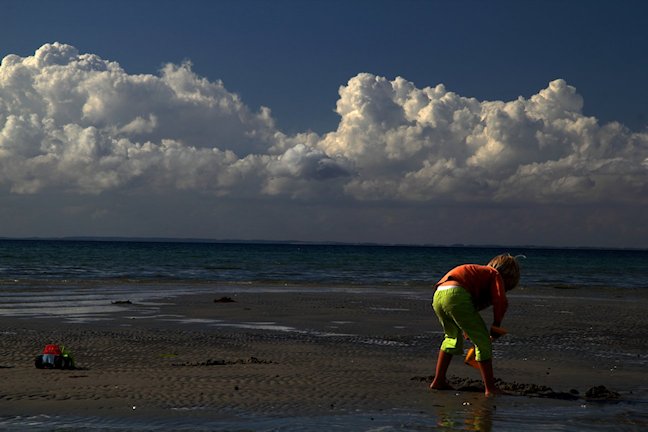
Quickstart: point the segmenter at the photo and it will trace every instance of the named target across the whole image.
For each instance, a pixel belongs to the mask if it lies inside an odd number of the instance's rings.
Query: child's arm
[[[491,284],[491,296],[493,308],[493,327],[500,327],[505,313],[508,307],[508,302],[506,296],[505,286],[502,278],[499,273],[495,275]]]

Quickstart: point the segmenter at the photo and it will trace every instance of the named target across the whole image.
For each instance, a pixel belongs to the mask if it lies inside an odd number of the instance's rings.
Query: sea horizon
[[[573,250],[648,251],[648,247],[594,246],[572,245],[509,244],[491,243],[404,243],[382,242],[355,242],[316,240],[301,240],[243,239],[227,239],[191,237],[125,236],[0,236],[0,241],[67,241],[90,242],[118,242],[151,243],[223,244],[276,245],[349,246],[356,246],[441,248],[482,248],[487,249],[500,248],[546,250]]]

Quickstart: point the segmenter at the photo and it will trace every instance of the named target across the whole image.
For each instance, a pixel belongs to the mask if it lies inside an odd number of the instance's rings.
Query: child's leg
[[[470,302],[470,296],[462,288],[458,287],[451,290],[437,291],[434,296],[433,307],[438,319],[444,330],[444,339],[441,346],[441,350],[451,355],[461,355],[463,352],[463,346],[464,340],[462,331],[454,316],[455,304],[457,293],[461,296],[463,294],[467,295]]]
[[[462,331],[447,312],[452,309],[452,297],[448,291],[437,291],[434,296],[433,307],[436,314],[444,330],[444,340],[439,351],[435,372],[435,376],[430,388],[442,390],[452,388],[447,382],[447,371],[452,360],[453,354],[461,354],[463,351],[463,342]]]
[[[478,363],[481,375],[484,383],[485,389],[485,395],[488,397],[501,393],[501,392],[495,385],[495,381],[492,364],[492,359],[480,361]]]
[[[482,317],[473,307],[473,311],[464,310],[463,313],[456,314],[454,318],[459,326],[468,337],[475,347],[475,353],[477,362],[492,359],[492,343],[489,331]]]
[[[441,349],[439,351],[434,380],[433,381],[430,386],[431,389],[446,390],[454,388],[447,382],[447,371],[452,360],[453,356]]]
[[[500,393],[495,384],[492,362],[492,343],[484,323],[480,326],[475,324],[474,327],[466,330],[467,335],[475,345],[476,357],[477,363],[481,374],[485,389],[485,395],[488,397]]]

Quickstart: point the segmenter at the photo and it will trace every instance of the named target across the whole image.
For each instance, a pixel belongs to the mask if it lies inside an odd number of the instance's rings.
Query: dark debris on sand
[[[133,303],[129,300],[118,300],[116,301],[112,301],[111,304],[116,305],[132,305]]]
[[[507,382],[497,379],[496,382],[497,387],[507,395],[534,397],[568,400],[576,400],[581,398],[580,394],[578,390],[573,389],[568,392],[563,392],[555,391],[551,388],[543,385],[518,383],[519,382]],[[478,380],[453,376],[447,380],[456,391],[479,392],[484,392],[484,387],[482,381]],[[612,401],[620,399],[619,393],[610,390],[601,385],[589,389],[585,394],[585,399],[589,400],[606,401]],[[429,383],[433,381],[434,376],[429,376],[425,377],[413,377],[412,380]]]
[[[224,296],[217,299],[214,299],[214,303],[232,303],[236,302],[235,300],[230,297]]]
[[[620,398],[619,393],[612,391],[608,389],[602,385],[590,388],[585,394],[585,398],[591,400],[616,400]]]
[[[222,366],[227,365],[250,364],[272,364],[272,361],[259,359],[255,357],[250,357],[247,359],[227,360],[221,359],[209,359],[203,362],[192,362],[178,363],[174,363],[171,365],[175,367],[196,366]]]

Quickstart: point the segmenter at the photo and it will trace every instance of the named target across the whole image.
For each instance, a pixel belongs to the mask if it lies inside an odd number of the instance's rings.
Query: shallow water
[[[508,396],[502,396],[495,399],[486,399],[481,395],[466,393],[455,393],[436,400],[431,399],[428,408],[415,412],[398,411],[364,412],[344,412],[322,415],[283,417],[260,416],[248,413],[220,413],[216,410],[196,408],[178,408],[173,410],[173,415],[155,416],[85,417],[46,416],[14,417],[0,416],[0,429],[7,431],[95,430],[116,431],[254,431],[364,431],[368,432],[407,431],[500,431],[504,432],[533,431],[638,431],[648,429],[648,400],[628,400],[614,403],[604,402],[560,401]]]

